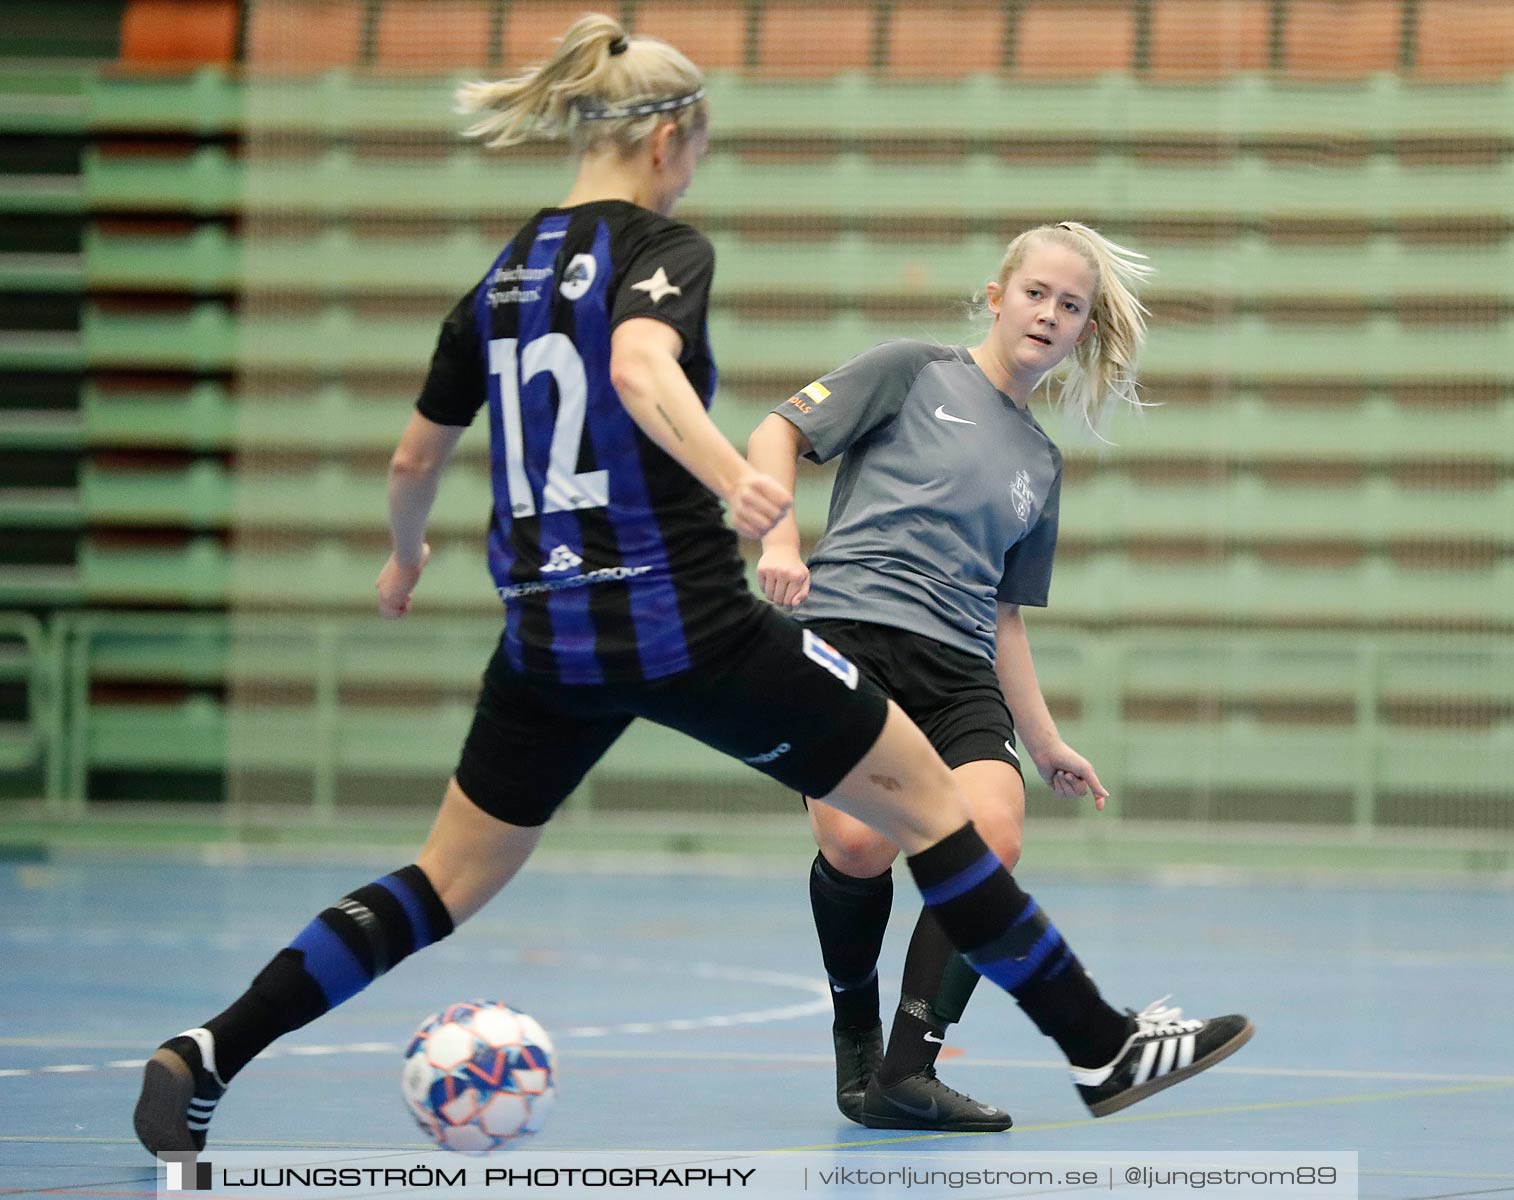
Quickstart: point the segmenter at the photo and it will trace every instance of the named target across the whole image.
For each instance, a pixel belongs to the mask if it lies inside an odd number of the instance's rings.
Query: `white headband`
[[[705,89],[701,87],[692,93],[667,99],[617,107],[590,107],[583,101],[579,102],[578,108],[580,120],[605,120],[637,117],[678,110],[697,103],[706,96]]]

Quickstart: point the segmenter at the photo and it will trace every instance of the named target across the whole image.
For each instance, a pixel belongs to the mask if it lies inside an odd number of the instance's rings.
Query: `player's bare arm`
[[[675,329],[651,318],[634,318],[619,325],[612,335],[611,380],[625,408],[642,432],[728,505],[732,524],[741,535],[759,539],[792,507],[792,491],[754,469],[714,425],[677,362],[683,341]]]
[[[391,459],[388,480],[388,498],[393,552],[382,570],[377,583],[380,614],[393,619],[404,616],[410,608],[410,598],[431,551],[425,541],[426,527],[441,477],[465,428],[439,424],[414,412]]]
[[[809,593],[809,572],[802,558],[800,533],[795,513],[791,509],[762,539],[763,552],[757,567],[759,585],[767,598],[775,604],[797,606]],[[810,440],[801,430],[777,414],[769,414],[755,429],[748,441],[748,460],[756,470],[771,477],[792,494],[797,480],[797,459],[811,450]]]
[[[1102,810],[1109,794],[1100,781],[1091,764],[1063,741],[1048,708],[1037,678],[1020,605],[1000,603],[997,607],[995,670],[1015,722],[1015,727],[1044,781],[1060,796],[1072,798],[1092,793],[1097,808]]]

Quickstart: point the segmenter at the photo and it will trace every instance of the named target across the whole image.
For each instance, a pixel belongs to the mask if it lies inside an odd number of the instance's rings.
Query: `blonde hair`
[[[1033,242],[1053,242],[1078,254],[1091,268],[1096,279],[1088,317],[1097,327],[1074,349],[1059,372],[1061,382],[1056,405],[1075,414],[1081,424],[1102,440],[1102,431],[1114,409],[1122,402],[1137,407],[1149,407],[1138,396],[1137,361],[1146,339],[1146,309],[1135,294],[1134,287],[1155,272],[1144,255],[1113,242],[1089,226],[1071,221],[1039,226],[1021,233],[1009,243],[996,277],[1001,290],[1024,261]]]
[[[455,103],[458,113],[487,113],[464,131],[466,136],[484,139],[490,147],[508,146],[529,140],[568,140],[576,154],[611,143],[624,155],[632,154],[662,121],[672,120],[682,137],[707,126],[708,119],[701,71],[673,46],[652,37],[629,36],[618,22],[607,16],[589,13],[569,26],[552,58],[497,82],[470,82],[456,89]]]

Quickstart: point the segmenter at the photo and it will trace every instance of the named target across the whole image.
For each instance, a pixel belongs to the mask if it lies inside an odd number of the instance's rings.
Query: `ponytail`
[[[606,15],[590,14],[570,25],[552,58],[500,81],[464,83],[454,95],[457,112],[485,114],[465,130],[465,136],[484,140],[489,147],[504,147],[530,140],[569,141],[577,153],[611,143],[625,155],[633,151],[663,120],[672,119],[684,136],[708,124],[701,71],[673,46],[652,37],[628,36],[620,24]]]

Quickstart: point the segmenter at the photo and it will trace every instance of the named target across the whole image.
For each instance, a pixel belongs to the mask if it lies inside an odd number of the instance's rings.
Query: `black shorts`
[[[820,618],[806,624],[853,662],[918,725],[949,768],[983,760],[1007,762],[1023,775],[1015,745],[1014,723],[992,664],[988,660],[915,633],[875,623]]]
[[[755,599],[752,613],[727,640],[698,656],[692,669],[652,681],[598,685],[567,685],[514,671],[498,649],[485,669],[482,694],[455,774],[460,788],[482,810],[517,826],[543,825],[634,718],[641,717],[678,730],[744,762],[788,787],[819,797],[830,793],[874,745],[887,717],[887,700],[881,691],[813,632]]]

